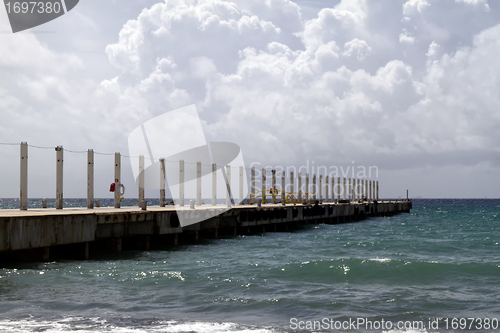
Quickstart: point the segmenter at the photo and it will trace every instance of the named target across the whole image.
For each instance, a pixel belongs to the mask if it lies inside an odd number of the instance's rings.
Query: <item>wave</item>
[[[190,333],[194,332],[201,333],[271,333],[284,332],[278,328],[263,328],[251,326],[247,326],[234,323],[226,322],[219,323],[215,322],[191,322],[169,321],[147,321],[133,322],[119,320],[115,323],[98,317],[91,318],[79,317],[65,317],[60,319],[50,320],[40,320],[33,318],[29,318],[17,320],[0,320],[0,332],[7,332],[17,333],[26,332],[43,332],[47,333],[68,332],[88,333],[95,332],[124,333],[126,332],[135,333],[163,332],[168,333]]]

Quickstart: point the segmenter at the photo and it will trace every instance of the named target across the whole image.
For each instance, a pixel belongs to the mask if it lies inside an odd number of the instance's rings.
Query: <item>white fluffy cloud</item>
[[[114,79],[112,92],[145,103],[142,108],[156,114],[182,103],[194,102],[200,107],[210,136],[239,142],[253,159],[271,160],[268,163],[297,163],[305,155],[327,160],[335,142],[335,155],[345,163],[348,159],[411,153],[429,154],[479,149],[496,149],[489,132],[480,132],[498,120],[492,113],[484,112],[483,117],[472,122],[467,116],[479,107],[479,101],[469,75],[456,76],[457,72],[470,73],[474,78],[481,63],[470,62],[470,57],[486,54],[482,49],[499,47],[498,41],[484,37],[494,33],[486,31],[479,34],[471,47],[458,49],[456,53],[446,54],[430,63],[415,63],[427,66],[415,73],[410,59],[398,58],[388,59],[374,71],[363,69],[342,59],[368,60],[375,49],[368,44],[389,48],[376,37],[370,36],[369,3],[365,1],[343,1],[337,6],[320,10],[316,19],[303,22],[301,31],[289,31],[278,21],[269,21],[270,15],[263,18],[234,3],[214,0],[166,2],[143,11],[137,20],[129,21],[122,30],[118,43],[108,46],[107,51],[110,61],[137,78],[130,81]],[[432,9],[426,0],[411,0],[403,5],[403,15]],[[415,38],[406,30],[400,16],[403,31],[390,47],[396,47],[397,42],[413,45]],[[428,50],[421,50],[421,57],[436,57],[438,44],[433,42]],[[302,47],[294,47],[283,38],[292,34],[300,38]],[[300,19],[299,8],[288,3],[288,15]],[[162,72],[159,62],[169,62]],[[497,87],[495,80],[488,82],[489,87]],[[456,101],[474,98],[465,104]],[[103,94],[109,87],[103,86]],[[268,10],[281,10],[277,7]]]
[[[483,7],[485,11],[489,11],[490,9],[488,2],[488,0],[454,0],[458,3],[464,3],[477,6],[481,6]]]
[[[424,9],[430,6],[430,5],[427,0],[410,0],[403,4],[403,14],[406,15],[410,15],[416,11],[419,12],[423,12]]]
[[[193,103],[197,105],[209,140],[235,142],[241,146],[248,164],[253,161],[277,165],[301,165],[306,160],[315,160],[317,164],[375,164],[387,169],[424,168],[430,167],[498,168],[500,109],[499,87],[500,67],[495,57],[500,51],[499,14],[489,8],[487,1],[475,0],[437,1],[411,0],[399,5],[361,0],[343,0],[331,8],[318,8],[316,18],[304,19],[299,5],[289,0],[169,0],[148,7],[123,25],[116,39],[105,48],[109,63],[117,69],[117,75],[103,80],[90,80],[85,78],[85,55],[56,52],[32,35],[10,40],[4,35],[0,37],[8,48],[0,48],[0,67],[4,74],[0,81],[0,108],[4,121],[0,125],[2,141],[26,141],[21,129],[25,129],[29,140],[38,142],[44,131],[62,132],[43,137],[51,142],[57,139],[71,146],[80,141],[87,145],[99,142],[105,151],[126,150],[126,137],[131,130],[143,122],[162,113]],[[474,24],[466,29],[460,17],[469,17]],[[41,61],[33,61],[36,54]]]

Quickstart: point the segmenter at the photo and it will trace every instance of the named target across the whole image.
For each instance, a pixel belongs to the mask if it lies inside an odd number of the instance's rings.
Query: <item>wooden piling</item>
[[[93,209],[94,207],[94,152],[92,149],[88,149],[87,156],[87,208],[89,209]]]
[[[56,167],[56,209],[63,209],[63,146],[59,146],[55,148],[56,154],[56,162],[57,160]]]
[[[27,142],[22,142],[20,146],[20,210],[27,210],[28,206],[27,196],[28,188],[28,146]]]

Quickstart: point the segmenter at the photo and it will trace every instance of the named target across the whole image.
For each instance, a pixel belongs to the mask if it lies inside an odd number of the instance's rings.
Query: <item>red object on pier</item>
[[[111,183],[110,188],[111,189],[108,191],[113,192],[115,191],[115,183]]]

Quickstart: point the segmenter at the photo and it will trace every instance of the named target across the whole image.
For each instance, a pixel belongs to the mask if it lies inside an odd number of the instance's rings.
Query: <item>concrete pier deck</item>
[[[392,215],[398,213],[409,212],[412,207],[411,200],[398,202],[384,202],[301,204],[292,204],[234,205],[229,211],[225,205],[216,206],[204,205],[192,209],[188,207],[169,206],[163,207],[151,206],[144,210],[138,207],[110,208],[106,207],[90,209],[82,208],[11,210],[0,210],[0,259],[7,259],[20,251],[33,250],[32,255],[28,255],[28,260],[49,260],[52,256],[52,248],[67,245],[73,246],[65,252],[74,252],[70,257],[85,259],[89,258],[89,244],[100,242],[106,244],[105,248],[111,251],[122,251],[122,241],[133,239],[135,243],[133,248],[149,250],[152,237],[165,235],[170,237],[167,241],[174,246],[178,241],[178,235],[186,235],[197,241],[199,234],[217,238],[220,231],[234,235],[254,232],[286,230],[290,227],[305,223],[342,223],[362,220],[368,217]],[[181,211],[201,219],[209,213],[216,216],[188,226],[181,227],[178,216]]]

